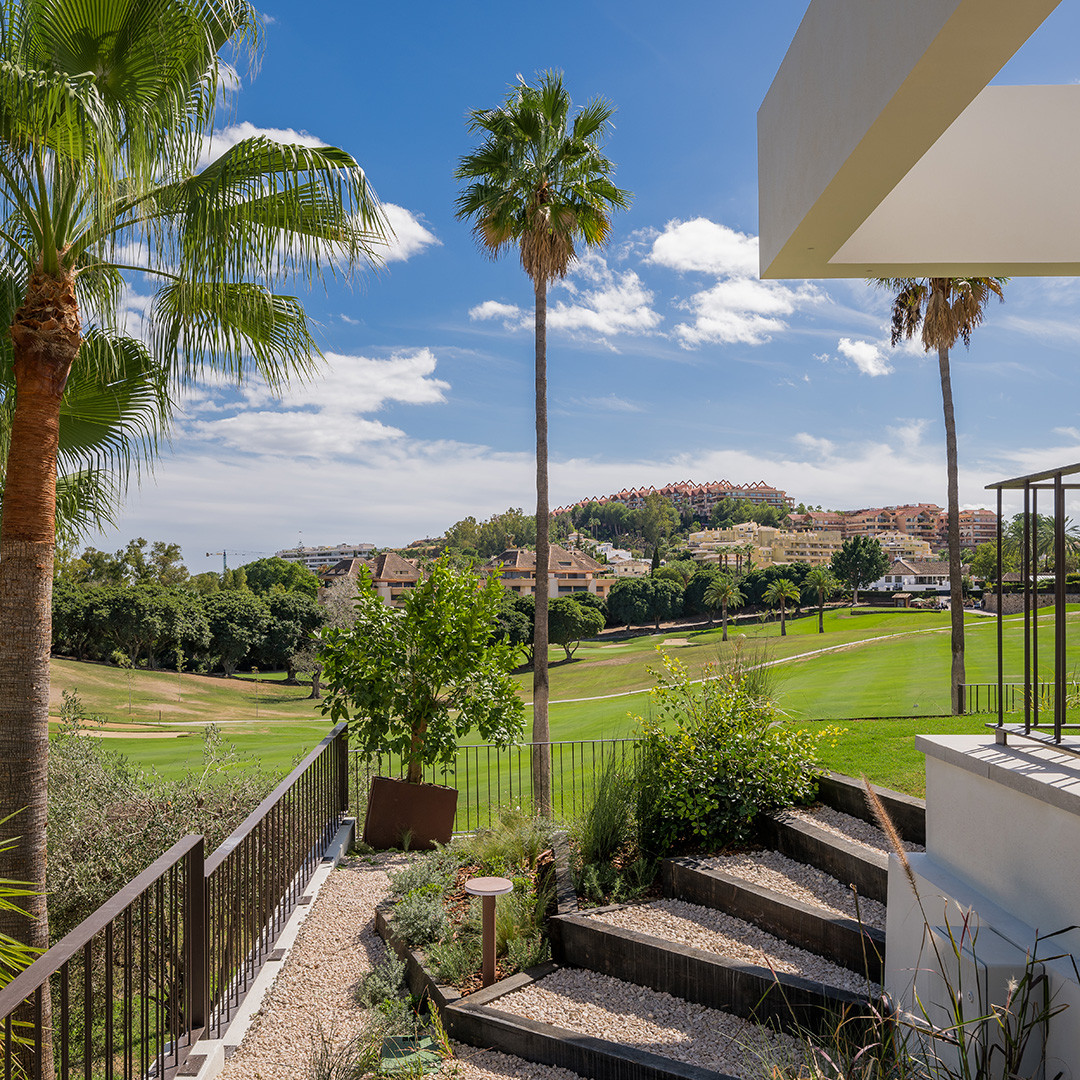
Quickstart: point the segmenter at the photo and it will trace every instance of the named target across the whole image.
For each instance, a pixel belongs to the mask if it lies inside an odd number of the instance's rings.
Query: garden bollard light
[[[495,982],[495,912],[496,896],[511,892],[513,887],[511,880],[500,877],[483,877],[466,880],[464,888],[468,894],[482,897],[482,939],[483,949],[482,984],[485,988]]]

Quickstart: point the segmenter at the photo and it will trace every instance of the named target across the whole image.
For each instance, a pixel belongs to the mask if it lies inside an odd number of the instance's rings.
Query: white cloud
[[[450,384],[433,377],[437,361],[430,348],[398,353],[384,359],[326,353],[327,368],[306,384],[293,383],[284,398],[278,398],[265,383],[257,379],[237,389],[221,383],[201,386],[201,393],[186,395],[184,405],[190,419],[181,425],[185,434],[200,442],[220,441],[230,448],[270,458],[301,456],[328,459],[348,457],[367,444],[403,438],[404,431],[365,417],[391,404],[426,405],[443,403]]]
[[[613,337],[621,333],[644,333],[653,330],[661,321],[661,316],[651,308],[653,297],[635,271],[615,272],[609,268],[605,259],[599,253],[587,251],[574,262],[569,276],[559,285],[573,296],[571,303],[560,300],[548,307],[548,327],[604,338]]]
[[[693,321],[678,324],[674,332],[685,348],[692,348],[708,343],[761,345],[788,328],[787,318],[803,307],[820,303],[824,297],[810,282],[793,287],[777,282],[760,280],[758,276],[758,239],[702,217],[684,222],[674,218],[653,240],[646,262],[686,273],[703,273],[719,279],[715,285],[693,294],[676,306],[693,314]]]
[[[392,203],[383,203],[382,208],[394,234],[384,256],[385,262],[404,261],[433,245],[441,245],[441,241],[422,223],[420,218],[407,209]]]
[[[758,277],[758,238],[737,231],[702,217],[684,222],[674,219],[668,223],[663,232],[654,239],[651,252],[645,261],[684,272],[695,271],[725,276]]]
[[[897,439],[904,450],[910,453],[915,453],[922,448],[923,436],[930,422],[928,419],[913,419],[899,422],[895,425],[888,428],[889,433]]]
[[[827,438],[814,436],[805,432],[800,432],[793,437],[796,444],[821,457],[829,457],[833,455],[835,450],[835,444]]]
[[[482,321],[492,319],[501,319],[509,324],[516,325],[522,318],[522,309],[516,305],[508,304],[493,300],[488,300],[470,309],[468,315],[471,320]]]
[[[865,341],[857,341],[846,337],[839,340],[837,348],[840,354],[854,363],[861,373],[874,377],[886,375],[891,373],[893,369],[881,348],[876,344]]]
[[[284,144],[296,144],[309,147],[323,147],[327,145],[323,140],[304,131],[259,127],[248,121],[243,121],[215,131],[204,142],[204,148],[197,167],[201,169],[243,140],[259,136]]]

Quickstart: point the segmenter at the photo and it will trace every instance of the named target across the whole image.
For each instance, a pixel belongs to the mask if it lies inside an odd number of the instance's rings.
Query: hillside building
[[[342,580],[356,581],[363,566],[370,572],[374,591],[389,606],[400,606],[401,597],[426,576],[417,565],[393,553],[384,553],[369,559],[352,557],[342,559],[321,573],[320,578],[324,589]]]
[[[351,544],[343,542],[335,546],[316,546],[312,547],[302,546],[280,550],[274,553],[275,557],[302,564],[310,570],[317,572],[321,569],[333,566],[343,559],[367,558],[375,551],[375,545],[370,543]]]
[[[610,568],[579,552],[572,552],[556,544],[551,544],[549,551],[548,578],[548,597],[555,598],[579,592],[589,592],[605,600],[616,579],[610,572]],[[508,592],[523,595],[535,595],[537,584],[536,551],[526,549],[508,549],[492,559],[480,571],[490,573],[501,568],[501,579]]]

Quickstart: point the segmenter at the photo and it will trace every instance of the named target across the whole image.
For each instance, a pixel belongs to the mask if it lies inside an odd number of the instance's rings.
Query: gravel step
[[[774,1066],[796,1070],[801,1062],[801,1043],[792,1037],[772,1031],[730,1014],[592,971],[563,968],[489,1003],[498,1011],[625,1046],[650,1055],[743,1080],[752,1080],[771,1075]]]
[[[645,904],[628,906],[601,912],[591,917],[600,922],[715,954],[736,962],[765,968],[772,972],[799,976],[809,981],[857,994],[867,993],[868,989],[866,978],[819,955],[790,943],[749,922],[718,910],[677,899],[666,899]],[[869,994],[880,996],[881,986],[870,985]]]
[[[769,850],[731,856],[678,858],[664,861],[660,869],[665,895],[722,912],[757,926],[788,943],[824,957],[874,981],[881,981],[885,949],[884,905],[865,898],[856,903],[856,893],[822,871]]]
[[[821,803],[851,815],[871,822],[875,820],[867,802],[865,785],[863,781],[837,773],[830,772],[818,777],[818,798]],[[874,790],[903,840],[918,844],[925,844],[925,800],[873,785]]]
[[[870,1005],[865,982],[859,978],[857,991],[830,984],[820,966],[822,960],[735,919],[728,926],[738,927],[737,932],[708,934],[684,915],[693,910],[698,920],[727,920],[723,913],[684,904],[677,915],[655,908],[652,926],[645,930],[642,921],[651,917],[637,905],[596,909],[590,913],[561,916],[551,920],[553,954],[560,963],[605,974],[700,1004],[792,1031],[830,1029],[839,1011],[853,1017],[867,1015]],[[768,955],[736,940],[739,934],[752,941],[769,942]],[[853,973],[830,966],[829,973],[837,972],[837,981],[855,980]],[[699,944],[687,943],[695,934]],[[699,947],[707,941],[713,948]]]
[[[867,822],[829,807],[821,806],[809,809],[790,809],[776,815],[764,817],[760,823],[760,832],[765,843],[791,859],[810,864],[856,890],[860,895],[884,904],[887,899],[888,861],[889,844],[882,830]],[[920,846],[906,843],[907,850],[921,850]]]

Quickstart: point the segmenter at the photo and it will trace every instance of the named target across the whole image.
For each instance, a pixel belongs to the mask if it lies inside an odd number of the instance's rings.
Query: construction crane
[[[227,572],[228,568],[227,563],[227,559],[228,555],[243,555],[247,554],[266,555],[266,552],[258,551],[227,550],[212,552],[206,552],[206,557],[215,557],[220,555],[223,560],[223,573]]]

